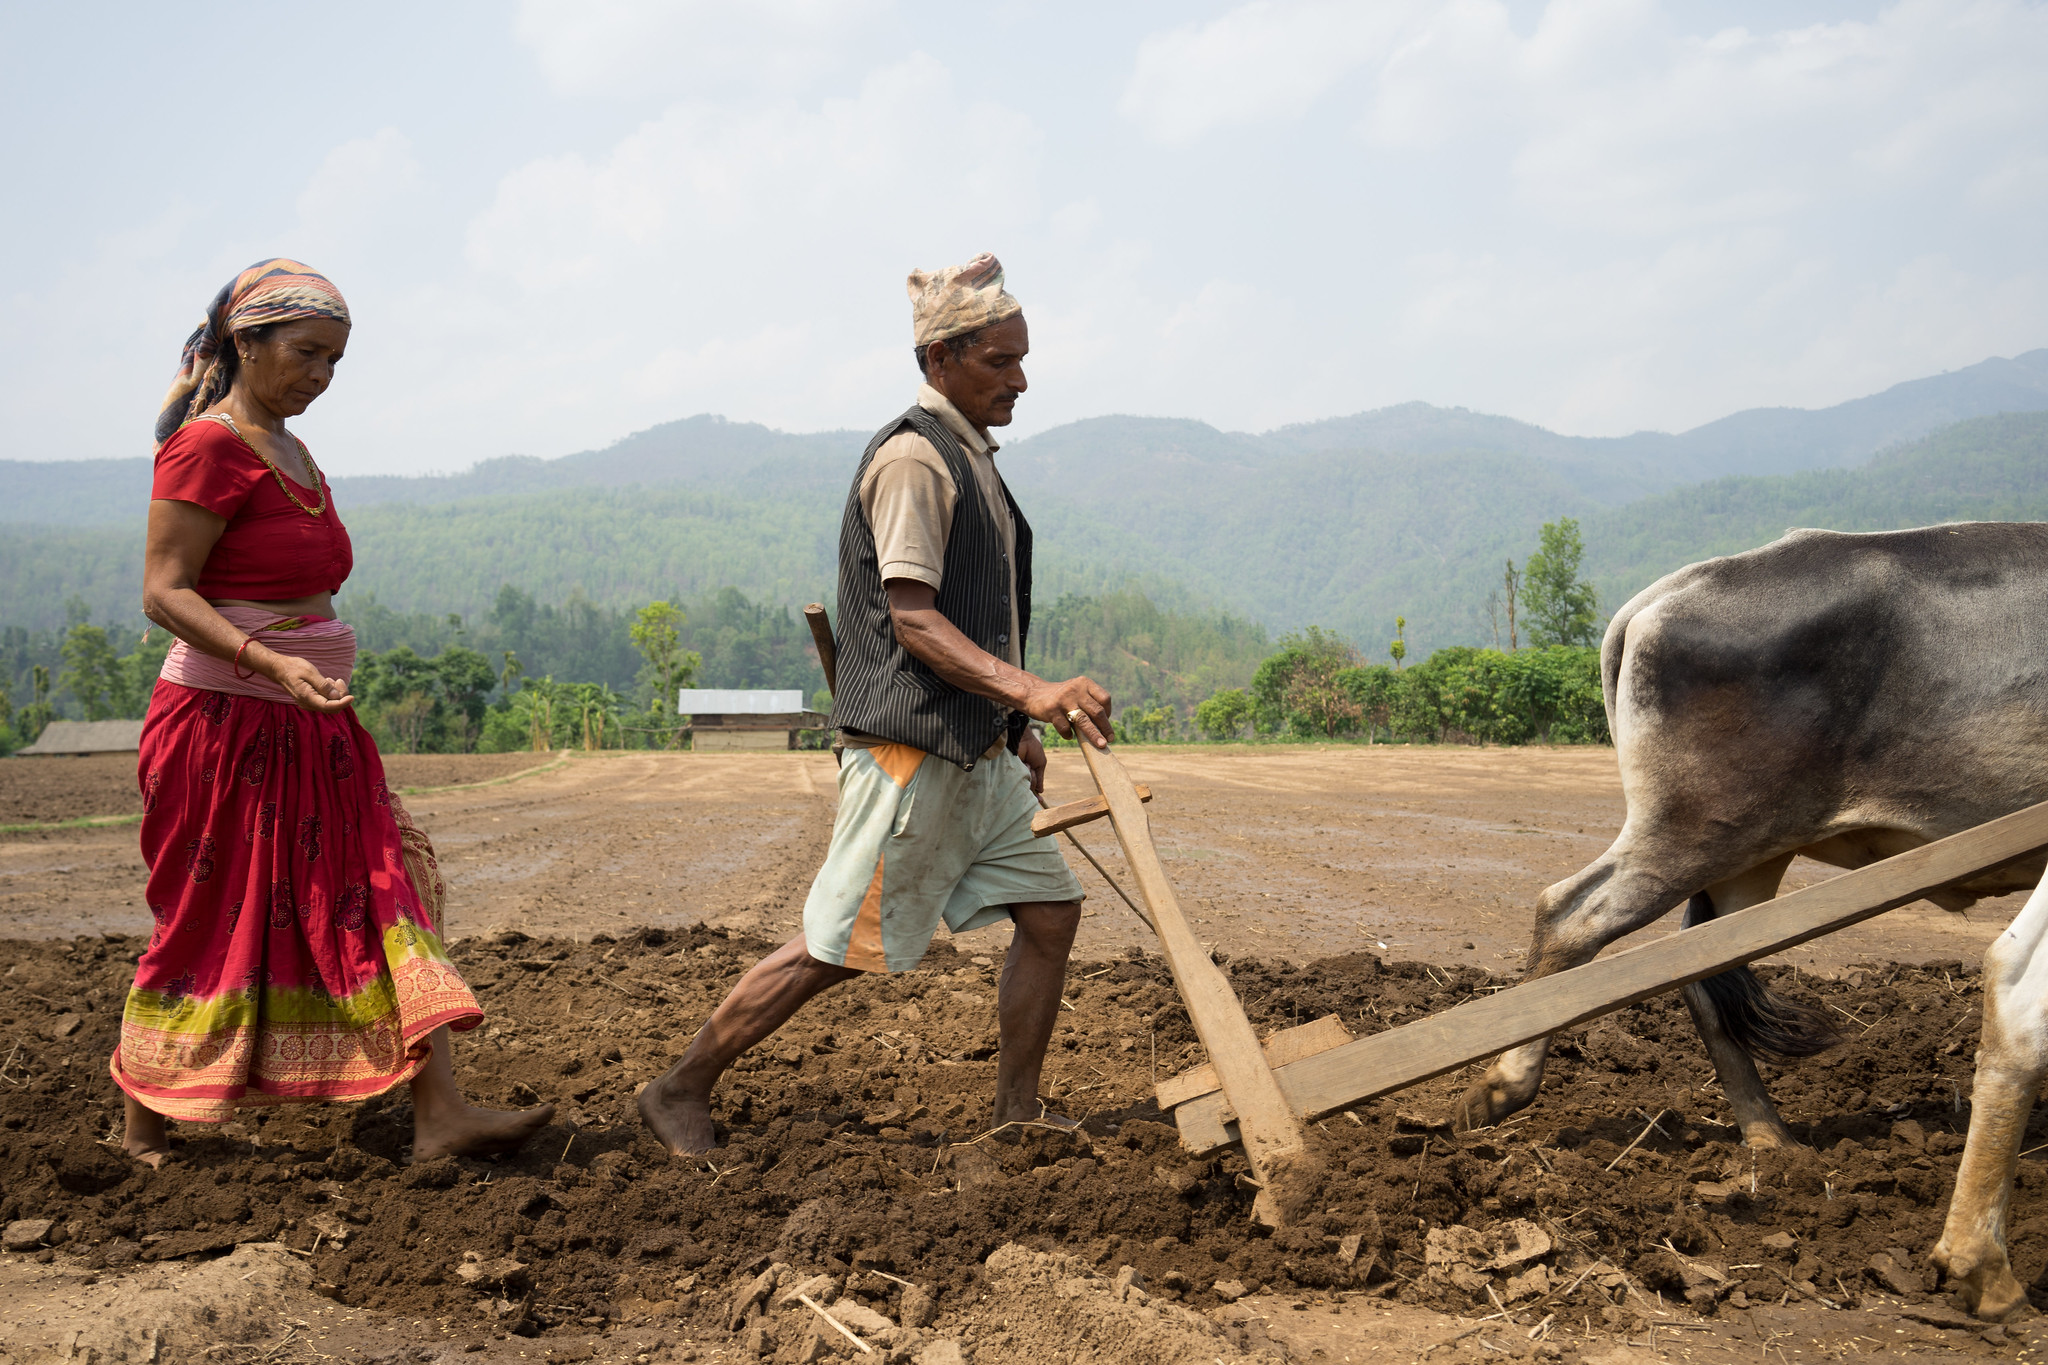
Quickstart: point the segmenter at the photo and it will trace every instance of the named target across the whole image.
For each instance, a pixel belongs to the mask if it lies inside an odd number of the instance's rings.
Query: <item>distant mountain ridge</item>
[[[1678,435],[1644,432],[1613,438],[1566,436],[1514,419],[1415,402],[1253,434],[1226,432],[1192,419],[1105,416],[1067,423],[1006,447],[1002,462],[1013,487],[1068,492],[1084,485],[1103,497],[1126,497],[1189,477],[1230,478],[1283,464],[1292,456],[1365,451],[1385,456],[1516,456],[1545,465],[1590,505],[1615,506],[1692,483],[1733,475],[1773,475],[1849,465],[1958,421],[1997,413],[2048,411],[2048,347],[1893,386],[1883,392],[1824,409],[1760,408],[1737,413]],[[435,506],[481,497],[575,489],[682,486],[712,491],[841,490],[868,433],[842,430],[798,435],[704,414],[633,433],[607,447],[553,459],[505,455],[452,475],[337,477],[336,498],[345,511],[387,503]],[[54,462],[0,461],[0,523],[85,526],[139,522],[149,493],[147,459]]]
[[[1380,656],[1398,613],[1406,616],[1409,647],[1418,657],[1441,645],[1492,641],[1487,605],[1507,558],[1525,559],[1545,519],[1579,517],[1602,610],[1610,612],[1647,583],[1687,562],[1762,545],[1796,526],[1875,531],[1947,520],[2048,520],[2048,411],[1969,419],[1855,467],[1773,476],[1729,476],[1609,507],[1592,501],[1552,465],[1519,454],[1401,455],[1339,451],[1301,453],[1249,466],[1219,447],[1197,473],[1108,496],[1095,484],[1044,486],[1018,496],[1037,533],[1036,595],[1050,605],[1064,592],[1093,593],[1131,584],[1176,607],[1219,608],[1278,632],[1312,623],[1333,628]],[[503,493],[434,505],[393,502],[364,506],[350,516],[359,565],[340,601],[345,617],[369,595],[396,612],[477,615],[506,582],[546,602],[635,606],[656,597],[700,600],[729,584],[769,604],[832,599],[840,502],[837,489],[793,497],[772,489],[739,493],[672,486]],[[136,622],[142,527],[22,527],[0,535],[0,625],[51,628],[64,621],[66,599],[79,596],[97,619]]]

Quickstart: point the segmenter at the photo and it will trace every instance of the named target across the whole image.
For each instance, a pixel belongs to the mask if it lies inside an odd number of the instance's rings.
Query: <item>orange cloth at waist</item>
[[[328,677],[350,680],[357,652],[354,628],[337,620],[305,616],[289,617],[259,608],[227,606],[215,608],[224,619],[275,652],[305,658]],[[239,678],[231,662],[203,653],[180,639],[173,643],[160,672],[160,679],[187,687],[276,701],[295,702],[287,691],[263,675],[249,676],[245,666]]]

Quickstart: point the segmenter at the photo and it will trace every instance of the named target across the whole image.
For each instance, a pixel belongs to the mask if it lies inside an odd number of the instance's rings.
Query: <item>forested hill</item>
[[[1378,653],[1401,612],[1417,657],[1440,645],[1490,641],[1485,602],[1506,557],[1525,558],[1541,522],[1566,514],[1582,520],[1589,569],[1607,612],[1661,574],[1695,559],[1764,544],[1792,526],[1874,531],[1950,519],[2048,519],[2048,412],[1972,419],[1852,469],[1722,479],[1607,508],[1592,501],[1547,463],[1507,454],[1419,455],[1310,452],[1250,466],[1211,460],[1196,472],[1143,487],[1069,492],[1059,479],[1020,495],[1041,544],[1040,601],[1133,583],[1167,606],[1208,605],[1278,632],[1310,622],[1329,626]],[[789,604],[831,595],[840,497],[836,481],[814,495],[755,495],[673,488],[502,494],[428,506],[387,502],[352,513],[358,568],[342,604],[371,595],[398,612],[484,614],[507,582],[547,603],[580,596],[609,607],[674,596],[694,600],[734,584],[756,601]],[[0,538],[0,624],[55,626],[75,593],[98,619],[132,620],[139,571],[140,529],[136,528],[14,528]]]
[[[1252,434],[1223,432],[1197,421],[1116,416],[1070,423],[1018,442],[1004,453],[1005,468],[1018,491],[1089,489],[1096,496],[1131,497],[1183,481],[1232,479],[1286,467],[1299,457],[1374,453],[1449,461],[1467,457],[1506,457],[1533,462],[1590,505],[1617,505],[1645,495],[1731,474],[1780,474],[1849,464],[1962,419],[1993,413],[2048,410],[2048,348],[1894,386],[1878,394],[1819,410],[1750,409],[1677,435],[1643,432],[1615,439],[1566,436],[1509,418],[1415,403]],[[337,499],[350,511],[388,502],[439,507],[483,497],[572,490],[671,487],[757,498],[765,493],[814,495],[841,491],[868,432],[841,431],[796,435],[707,415],[659,425],[601,449],[549,460],[513,454],[450,475],[336,478]],[[0,461],[0,524],[121,525],[140,520],[150,480],[147,459],[50,462]]]
[[[1819,470],[1778,478],[1726,478],[1589,514],[1583,521],[1588,570],[1600,589],[1603,610],[1611,612],[1654,578],[1685,563],[1763,545],[1794,528],[1873,531],[1966,520],[2048,521],[2048,413],[2024,413],[1965,421],[1850,470]]]

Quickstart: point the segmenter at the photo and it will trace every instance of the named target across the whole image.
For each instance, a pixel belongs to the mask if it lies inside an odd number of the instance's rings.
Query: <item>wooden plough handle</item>
[[[1032,831],[1036,837],[1050,837],[1066,830],[1108,816],[1109,808],[1105,799],[1100,795],[1069,802],[1042,810],[1032,819]],[[1145,784],[1135,784],[1134,788],[1141,802],[1151,802],[1152,791]]]
[[[1181,908],[1155,847],[1138,790],[1114,753],[1085,742],[1078,746],[1094,778],[1177,987],[1222,1088],[1219,1096],[1233,1113],[1246,1156],[1265,1189],[1254,1215],[1275,1226],[1282,1220],[1282,1200],[1269,1197],[1306,1151],[1301,1122],[1286,1100],[1229,980],[1197,939]]]

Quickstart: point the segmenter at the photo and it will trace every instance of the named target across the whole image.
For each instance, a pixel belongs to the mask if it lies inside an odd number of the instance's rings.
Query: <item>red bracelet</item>
[[[253,635],[245,638],[236,651],[230,666],[237,680],[246,680],[240,670],[241,655],[254,640]],[[253,679],[256,675],[253,669],[247,676],[247,679]]]

